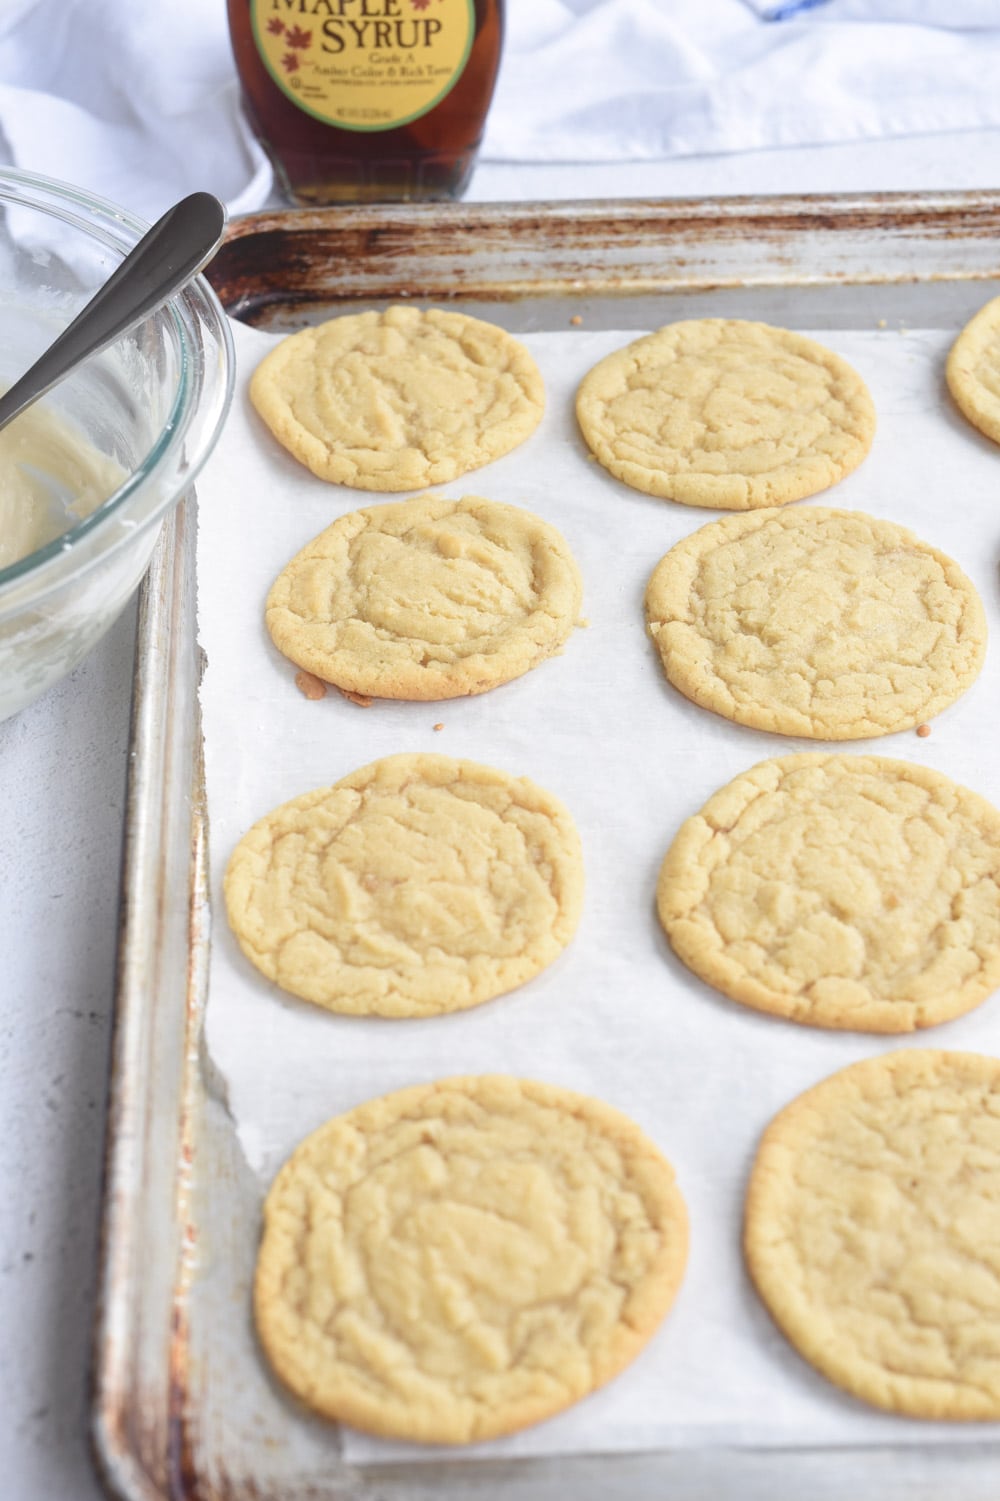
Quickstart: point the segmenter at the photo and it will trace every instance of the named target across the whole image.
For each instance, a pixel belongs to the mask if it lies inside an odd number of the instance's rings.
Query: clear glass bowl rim
[[[157,473],[164,469],[189,430],[205,383],[205,371],[199,367],[199,330],[206,327],[217,340],[223,363],[221,388],[214,393],[217,416],[204,435],[199,450],[186,455],[184,483],[177,496],[167,496],[153,514],[144,519],[142,530],[158,521],[176,498],[188,488],[213,448],[231,401],[235,377],[235,355],[227,316],[209,282],[201,274],[150,318],[169,317],[175,331],[180,359],[179,378],[167,420],[140,464],[95,512],[52,541],[0,571],[0,610],[9,602],[5,597],[15,590],[20,597],[36,574],[39,594],[60,585],[81,560],[85,569],[101,561],[100,532],[109,526]],[[7,166],[0,167],[0,205],[8,203],[38,211],[57,218],[125,257],[150,224],[103,197],[61,181]],[[84,560],[77,559],[81,544],[93,537],[95,545]],[[129,537],[115,536],[111,548],[128,543]]]

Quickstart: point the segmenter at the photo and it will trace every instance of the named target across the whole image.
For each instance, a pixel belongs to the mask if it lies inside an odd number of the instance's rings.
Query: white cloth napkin
[[[234,213],[253,210],[266,202],[272,186],[271,166],[243,120],[223,0],[173,0],[169,7],[132,0],[0,0],[0,129],[6,145],[4,160],[19,168],[75,184],[151,221],[186,193],[201,189],[217,193]]]
[[[897,22],[923,26],[938,26],[953,29],[996,28],[1000,22],[997,0],[745,0],[755,13],[771,20],[785,20],[804,11],[822,5],[826,7],[825,19]]]
[[[815,0],[716,0],[507,0],[507,40],[481,160],[503,162],[632,161],[1000,126],[1000,4],[995,0]],[[0,161],[78,184],[150,219],[186,192],[202,187],[222,196],[233,213],[260,208],[274,191],[270,164],[244,122],[222,0],[174,0],[169,9],[133,0],[0,0]]]
[[[506,161],[637,160],[935,133],[1000,125],[1000,6],[993,0],[827,0],[776,23],[758,14],[755,0],[512,0],[505,59],[482,156]],[[796,0],[759,0],[760,9],[784,9]]]

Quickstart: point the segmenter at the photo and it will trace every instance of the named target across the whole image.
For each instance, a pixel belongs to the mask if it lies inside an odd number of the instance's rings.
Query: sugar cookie
[[[832,1382],[875,1406],[917,1418],[1000,1420],[1000,1060],[967,1053],[909,1050],[867,1060],[830,1076],[784,1108],[766,1129],[754,1163],[746,1202],[745,1253],[752,1278],[778,1326],[804,1357]]]
[[[906,1032],[942,1022],[970,1010],[1000,985],[1000,812],[979,796],[920,764],[872,756],[807,753],[762,762],[715,793],[698,814],[684,822],[664,861],[657,892],[659,915],[675,952],[690,969],[724,994],[753,1008],[817,1026],[883,1033]]]
[[[669,680],[689,699],[743,725],[784,734],[838,740],[886,734],[921,724],[959,697],[979,674],[986,648],[986,614],[973,584],[952,560],[896,524],[858,512],[811,507],[730,517],[708,524],[676,545],[659,563],[646,588],[646,618]]]
[[[430,754],[399,754],[361,768],[334,785],[293,799],[265,816],[243,837],[230,858],[223,885],[229,922],[244,953],[266,977],[293,994],[336,1012],[401,1017],[429,1016],[474,1006],[523,984],[557,957],[576,930],[582,901],[583,873],[579,838],[569,813],[557,800],[530,781],[468,761]]]
[[[385,311],[343,315],[287,337],[260,362],[250,382],[250,400],[279,442],[320,478],[352,487],[378,491],[407,491],[450,481],[511,451],[534,431],[544,410],[544,388],[539,370],[525,347],[501,327],[457,312],[394,305]]]
[[[869,451],[875,431],[875,410],[863,380],[843,358],[803,335],[761,323],[736,320],[704,319],[674,322],[604,358],[586,375],[577,392],[577,415],[584,438],[601,464],[632,488],[692,506],[739,510],[782,505],[828,488],[856,468]]]
[[[255,1319],[264,1349],[279,1377],[315,1411],[379,1435],[457,1445],[506,1434],[551,1416],[616,1376],[649,1340],[672,1304],[685,1269],[687,1215],[669,1163],[629,1119],[598,1100],[540,1083],[489,1074],[419,1085],[372,1101],[326,1123],[303,1142],[278,1174],[265,1202],[265,1226],[255,1281]]]
[[[946,365],[946,380],[953,399],[968,421],[994,442],[1000,443],[1000,296],[989,301],[967,324],[953,344]]]
[[[341,517],[304,548],[281,573],[269,593],[265,613],[267,627],[278,649],[298,666],[339,687],[362,695],[396,699],[431,700],[480,693],[519,676],[560,650],[578,621],[582,600],[581,576],[563,536],[552,526],[524,509],[472,496],[453,501],[436,495],[369,507]]]

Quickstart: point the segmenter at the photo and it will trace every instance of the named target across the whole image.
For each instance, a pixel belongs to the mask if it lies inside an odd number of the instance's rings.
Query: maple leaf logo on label
[[[309,47],[312,39],[312,33],[296,26],[292,26],[287,29],[286,36],[287,44],[294,49],[304,49]]]

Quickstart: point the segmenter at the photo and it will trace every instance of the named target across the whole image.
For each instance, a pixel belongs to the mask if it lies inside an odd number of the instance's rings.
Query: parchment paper
[[[654,891],[659,864],[677,828],[717,788],[757,761],[823,745],[743,729],[692,705],[667,684],[644,627],[642,600],[649,572],[673,543],[718,516],[638,494],[611,478],[588,456],[572,414],[575,386],[593,362],[637,335],[571,329],[524,336],[547,381],[547,411],[539,430],[515,452],[439,492],[483,495],[532,509],[563,530],[583,571],[587,628],[576,630],[562,655],[486,695],[440,703],[353,705],[333,690],[319,703],[305,700],[265,631],[261,607],[271,580],[300,547],[335,518],[362,505],[398,498],[342,489],[316,479],[275,444],[247,403],[246,379],[274,339],[237,325],[238,383],[232,416],[199,490],[199,622],[208,663],[203,692],[214,917],[206,1034],[248,1161],[265,1186],[298,1141],[330,1116],[397,1087],[454,1074],[499,1071],[541,1079],[598,1096],[631,1115],[673,1162],[692,1219],[690,1264],[674,1310],[640,1358],[612,1384],[553,1421],[462,1454],[541,1454],[696,1445],[816,1445],[996,1438],[996,1427],[923,1424],[878,1413],[838,1392],[799,1358],[775,1329],[748,1282],[739,1253],[743,1190],[758,1138],[771,1117],[800,1091],[854,1060],[899,1047],[930,1046],[1000,1053],[1000,995],[954,1023],[902,1039],[822,1032],[751,1012],[701,984],[673,958],[655,918]],[[399,750],[464,756],[531,777],[566,801],[581,830],[588,888],[580,931],[559,962],[518,991],[456,1016],[412,1022],[340,1018],[278,992],[243,958],[227,926],[219,889],[226,861],[237,839],[268,809]],[[997,550],[1000,533],[1000,453],[950,407],[941,372],[951,334],[872,330],[814,335],[853,363],[870,385],[880,421],[873,451],[856,473],[815,500],[896,520],[952,555],[976,582],[998,640]],[[921,761],[1000,802],[999,719],[995,641],[979,681],[919,739],[913,731],[840,747]],[[344,1453],[354,1463],[435,1453],[347,1432]]]

